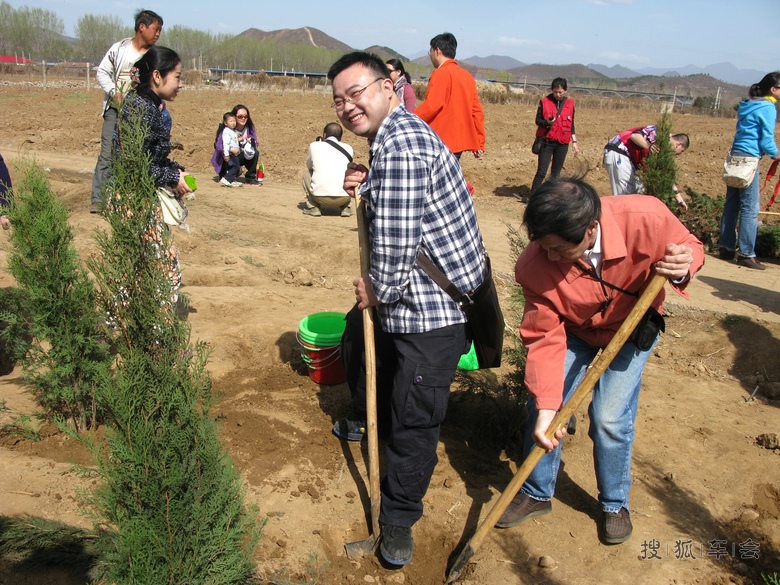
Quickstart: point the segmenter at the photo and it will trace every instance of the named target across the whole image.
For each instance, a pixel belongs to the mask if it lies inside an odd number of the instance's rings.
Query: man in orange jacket
[[[475,81],[470,73],[458,65],[455,59],[457,41],[451,33],[442,33],[431,39],[429,55],[435,70],[431,76],[424,102],[413,112],[425,121],[434,130],[449,149],[459,158],[464,151],[470,151],[479,159],[485,150],[485,140],[484,113],[479,99]]]

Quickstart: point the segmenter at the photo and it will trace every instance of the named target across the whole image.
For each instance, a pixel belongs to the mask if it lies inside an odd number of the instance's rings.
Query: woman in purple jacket
[[[246,168],[245,185],[262,186],[263,176],[258,176],[259,151],[256,130],[248,108],[242,104],[238,104],[230,111],[236,116],[237,124],[235,129],[238,134],[241,151],[239,155],[239,164]],[[224,125],[220,124],[215,137],[215,149],[211,159],[211,163],[216,173],[222,178],[227,170],[223,155],[222,132]]]

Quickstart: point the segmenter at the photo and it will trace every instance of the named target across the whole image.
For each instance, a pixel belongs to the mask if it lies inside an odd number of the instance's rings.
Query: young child
[[[239,156],[241,149],[239,142],[238,135],[235,129],[237,125],[237,118],[232,112],[228,112],[223,115],[223,123],[224,127],[222,131],[223,154],[225,162],[227,163],[227,169],[224,176],[220,179],[220,183],[224,186],[229,187],[243,187],[243,184],[236,181],[240,168]]]

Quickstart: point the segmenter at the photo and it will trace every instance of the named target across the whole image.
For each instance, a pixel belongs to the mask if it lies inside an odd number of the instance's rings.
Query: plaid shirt
[[[483,246],[474,208],[459,162],[426,123],[399,106],[385,119],[370,146],[371,164],[367,179],[361,188],[361,196],[365,198],[371,244],[369,273],[375,293],[381,303],[378,309],[384,331],[395,333],[418,333],[466,322],[465,316],[455,302],[415,264],[418,253],[421,249],[461,291],[468,292],[478,287],[484,280]]]

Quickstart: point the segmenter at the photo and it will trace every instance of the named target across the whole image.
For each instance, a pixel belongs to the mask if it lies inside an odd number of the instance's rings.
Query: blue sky
[[[525,63],[598,63],[610,66],[618,64],[631,68],[654,67],[672,68],[693,64],[701,67],[727,61],[739,68],[767,71],[780,69],[777,49],[780,0],[585,0],[437,0],[393,0],[389,2],[341,2],[317,0],[250,1],[219,2],[200,0],[149,0],[142,4],[120,0],[7,0],[15,9],[22,6],[46,8],[64,19],[66,34],[72,35],[78,18],[85,14],[118,16],[131,25],[134,11],[146,7],[163,15],[166,26],[177,24],[214,33],[239,33],[251,27],[267,30],[312,26],[359,50],[375,44],[387,46],[407,56],[426,51],[431,37],[440,32],[450,31],[459,39],[458,57],[507,55]]]

